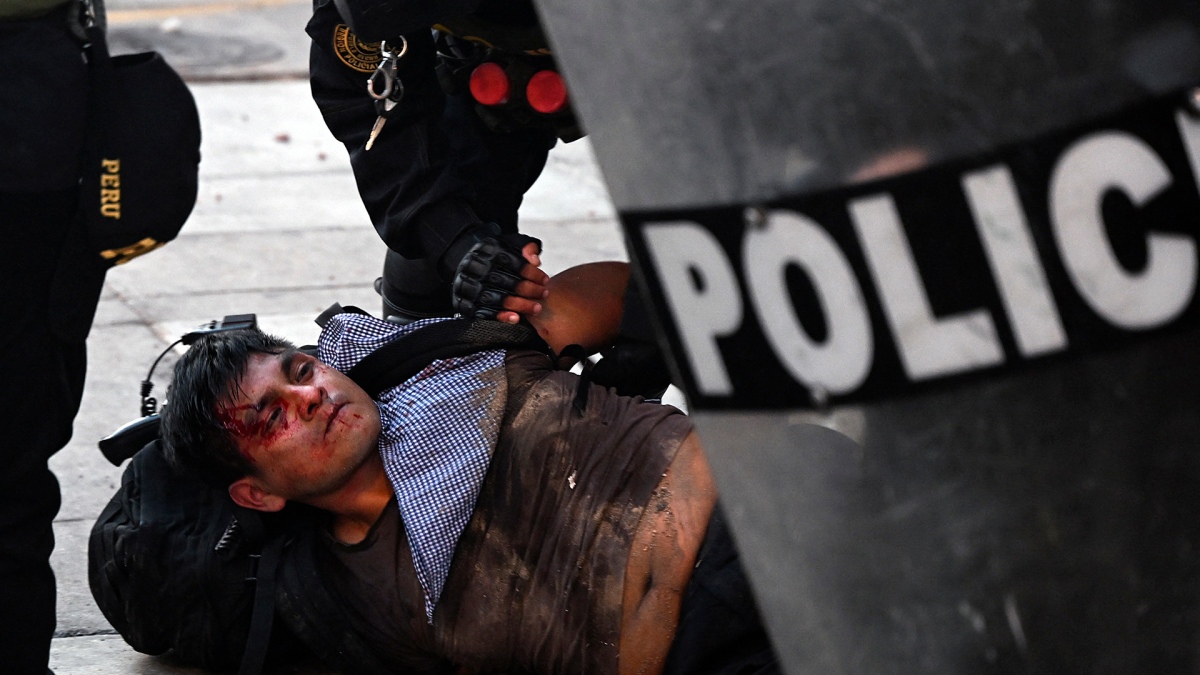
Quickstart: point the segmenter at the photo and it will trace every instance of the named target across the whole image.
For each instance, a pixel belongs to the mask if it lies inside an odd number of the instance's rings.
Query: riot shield
[[[1192,87],[1200,83],[1200,11],[1194,3],[1148,0],[1021,1],[661,0],[657,2],[538,0],[537,4],[621,218],[639,279],[650,295],[776,648],[788,673],[1195,673],[1200,671],[1200,315],[1197,305],[1200,129]]]

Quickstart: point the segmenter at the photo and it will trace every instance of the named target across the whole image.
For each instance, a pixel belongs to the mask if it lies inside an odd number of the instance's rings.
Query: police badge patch
[[[345,65],[364,73],[372,73],[381,61],[380,42],[365,42],[361,40],[344,24],[339,24],[334,28],[333,39],[334,52]]]

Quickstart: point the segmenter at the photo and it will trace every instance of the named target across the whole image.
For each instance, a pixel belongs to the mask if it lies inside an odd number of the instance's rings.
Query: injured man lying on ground
[[[223,484],[240,505],[270,513],[294,501],[316,507],[321,580],[347,609],[348,624],[397,673],[774,673],[779,669],[724,522],[707,461],[689,419],[674,407],[623,396],[562,369],[549,349],[492,350],[435,361],[415,376],[372,398],[344,373],[382,345],[441,318],[401,326],[355,312],[335,315],[321,331],[315,356],[256,330],[221,333],[201,338],[178,362],[163,419],[163,439],[172,462]],[[591,326],[584,319],[600,310],[581,299],[604,290],[578,270],[553,285],[537,330],[558,350],[564,341],[594,349],[610,338],[621,311]]]

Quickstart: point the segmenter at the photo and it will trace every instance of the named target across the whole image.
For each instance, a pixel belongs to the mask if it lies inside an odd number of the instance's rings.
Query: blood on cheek
[[[290,426],[290,403],[286,401],[278,401],[271,405],[279,407],[277,422],[272,427],[268,425],[273,410],[265,414],[260,414],[252,405],[243,405],[222,408],[219,412],[218,416],[224,428],[236,438],[252,442],[256,441],[264,448],[270,447]]]

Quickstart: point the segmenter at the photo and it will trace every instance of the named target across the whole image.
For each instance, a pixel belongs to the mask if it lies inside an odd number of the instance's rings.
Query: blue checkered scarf
[[[382,421],[379,448],[387,474],[396,495],[419,583],[424,591],[427,618],[430,622],[447,576],[457,542],[471,516],[495,446],[507,396],[503,349],[435,361],[410,379],[383,392],[376,400]],[[360,314],[345,313],[333,316],[319,335],[317,358],[344,373],[366,356],[401,335],[444,319],[428,319],[402,326]]]

